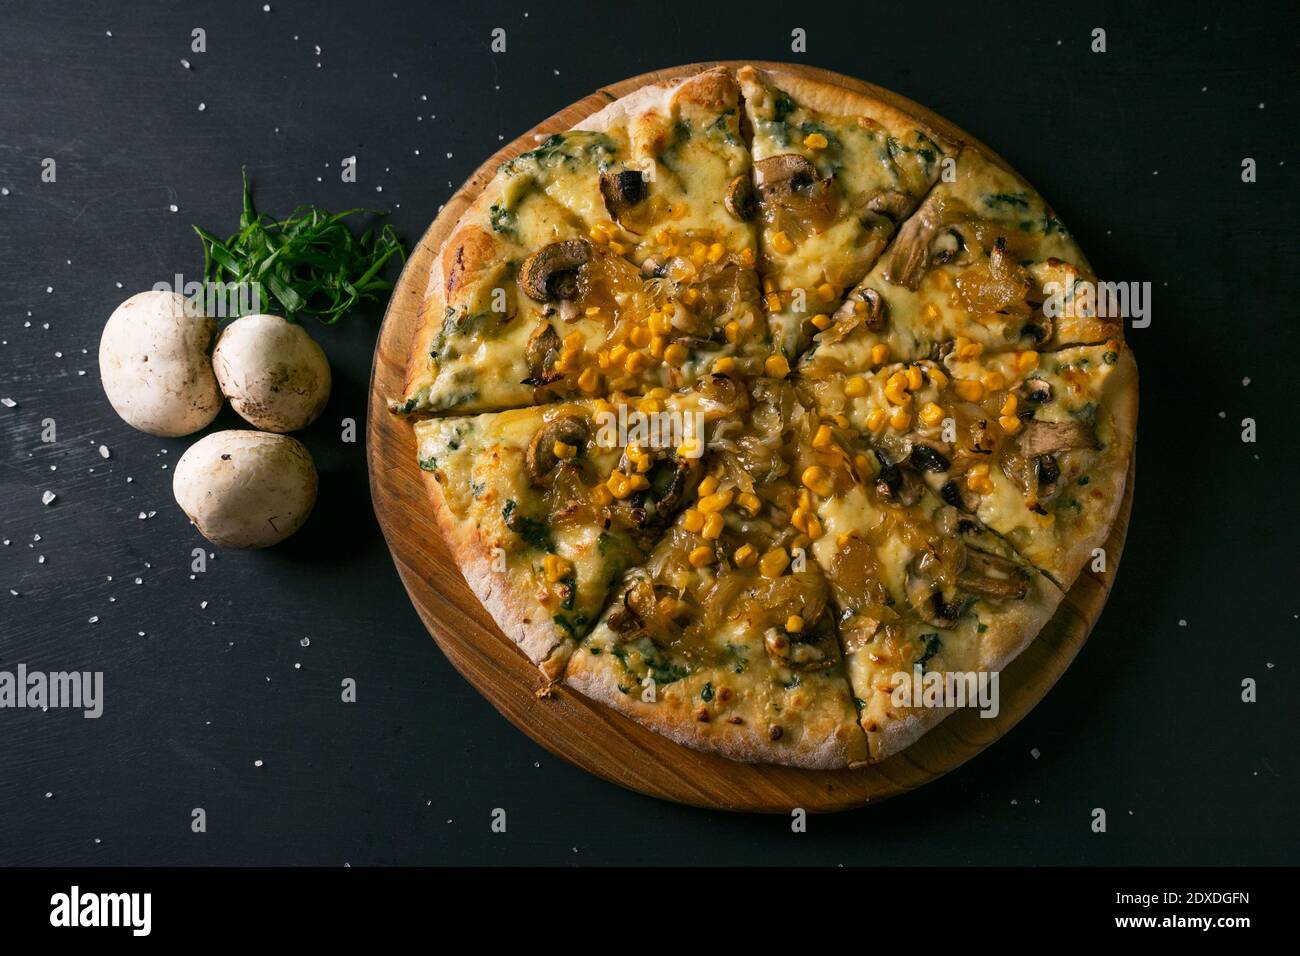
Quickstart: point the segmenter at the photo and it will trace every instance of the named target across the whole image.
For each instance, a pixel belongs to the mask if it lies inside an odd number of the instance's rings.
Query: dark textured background
[[[0,277],[0,395],[17,401],[0,419],[0,668],[104,670],[107,710],[97,722],[68,711],[0,711],[0,863],[108,864],[639,863],[1295,863],[1300,855],[1296,745],[1295,356],[1297,37],[1294,5],[1179,4],[1164,11],[1131,5],[849,4],[740,16],[734,4],[564,6],[562,12],[480,3],[342,4],[284,0],[193,4],[124,2],[0,4]],[[101,325],[122,298],[202,265],[191,221],[228,233],[238,218],[240,164],[248,164],[261,208],[281,214],[296,202],[390,207],[397,229],[414,241],[452,191],[500,143],[603,84],[658,67],[714,57],[802,60],[870,80],[923,102],[992,144],[1049,197],[1105,277],[1154,283],[1154,324],[1129,336],[1142,368],[1142,405],[1133,527],[1114,594],[1089,643],[1055,690],[1016,730],[965,767],[911,795],[862,811],[811,820],[808,834],[790,834],[788,820],[701,812],[626,793],[554,759],[502,719],[445,661],[408,604],[370,510],[362,445],[339,442],[340,419],[363,420],[375,316],[310,328],[333,362],[335,391],[323,419],[305,434],[323,476],[319,507],[304,532],[270,553],[222,553],[191,580],[189,550],[202,542],[170,497],[171,466],[193,439],[161,440],[130,430],[106,404],[95,359]],[[339,161],[356,154],[360,181],[340,183]],[[1239,702],[1242,677],[1259,681],[1259,703]],[[339,702],[341,678],[358,680],[359,703]],[[1108,809],[1109,833],[1090,832],[1091,808]],[[791,28],[808,30],[808,54],[790,53]],[[507,28],[508,53],[489,52],[489,32]],[[1088,52],[1095,26],[1108,30],[1108,53]],[[207,29],[208,53],[190,52],[191,28]],[[208,833],[190,832],[191,808],[207,809]],[[494,807],[508,810],[508,833],[489,832]],[[1243,445],[1240,421],[1256,418],[1260,441]],[[40,421],[55,418],[59,441],[41,444]],[[1240,162],[1255,157],[1259,182],[1242,184]],[[40,182],[42,158],[57,159],[57,183]],[[227,409],[214,427],[242,425]]]

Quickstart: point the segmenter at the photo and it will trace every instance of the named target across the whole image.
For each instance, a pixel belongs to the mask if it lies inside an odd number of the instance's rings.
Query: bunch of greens
[[[384,301],[394,284],[380,276],[385,264],[395,255],[405,262],[405,251],[389,224],[355,237],[345,218],[364,215],[383,216],[383,211],[358,208],[335,214],[307,205],[299,206],[285,219],[277,220],[255,211],[246,172],[243,176],[243,206],[239,231],[224,241],[197,225],[193,226],[203,245],[205,283],[259,283],[281,306],[286,318],[295,319],[300,313],[313,315],[324,324],[331,324],[364,301]]]

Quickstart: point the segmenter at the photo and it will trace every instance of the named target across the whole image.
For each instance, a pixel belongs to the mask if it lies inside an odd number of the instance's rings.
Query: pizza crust
[[[801,105],[821,113],[848,117],[861,115],[871,117],[887,127],[910,126],[920,130],[949,154],[961,146],[912,114],[899,109],[877,98],[839,86],[791,73],[745,66],[736,73],[742,82],[749,81],[776,87],[785,91]]]
[[[855,723],[822,721],[807,729],[800,740],[786,743],[773,742],[758,728],[750,724],[738,725],[718,721],[701,722],[676,699],[664,699],[652,705],[619,690],[602,668],[592,666],[592,657],[580,650],[572,659],[564,677],[565,683],[589,697],[629,717],[652,731],[690,748],[713,753],[741,762],[782,764],[810,769],[836,769],[864,761],[866,754],[865,742]]]
[[[552,620],[537,616],[537,603],[521,593],[508,573],[493,570],[492,549],[486,544],[477,528],[470,528],[457,520],[446,503],[441,485],[431,473],[422,471],[428,497],[432,505],[435,520],[471,590],[499,627],[539,668],[547,680],[554,681],[561,675],[574,646],[573,640],[559,633]]]
[[[1102,546],[1110,533],[1124,497],[1130,464],[1134,452],[1138,406],[1138,374],[1136,362],[1130,349],[1126,346],[1121,350],[1115,367],[1107,378],[1098,407],[1105,416],[1110,440],[1100,462],[1090,473],[1089,493],[1082,517],[1074,526],[1075,531],[1059,559],[1058,583],[1068,590],[1091,558],[1094,549]],[[1108,562],[1109,574],[1115,568]]]

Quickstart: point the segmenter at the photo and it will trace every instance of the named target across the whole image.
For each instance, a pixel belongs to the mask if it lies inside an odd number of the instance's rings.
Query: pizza
[[[1033,188],[987,151],[877,98],[775,67],[721,66],[636,91],[502,164],[455,224],[436,256],[411,346],[404,392],[389,407],[410,420],[432,515],[471,588],[506,635],[539,669],[541,691],[576,691],[685,746],[739,760],[828,770],[880,761],[905,749],[970,699],[953,702],[953,686],[984,687],[1036,637],[1081,574],[1108,574],[1104,547],[1125,491],[1136,434],[1137,373],[1120,318],[1097,306],[1095,274],[1063,223]]]

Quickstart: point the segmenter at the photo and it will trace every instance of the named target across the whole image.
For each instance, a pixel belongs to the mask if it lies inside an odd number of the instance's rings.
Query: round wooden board
[[[420,617],[454,667],[510,721],[551,752],[606,780],[649,795],[698,806],[752,812],[787,812],[795,806],[819,813],[863,806],[918,787],[961,765],[1010,730],[1052,687],[1083,646],[1105,603],[1124,543],[1131,506],[1134,475],[1131,463],[1123,502],[1106,543],[1110,571],[1104,577],[1082,574],[1046,627],[1002,675],[1000,714],[984,720],[972,709],[956,713],[907,750],[879,764],[865,768],[822,771],[739,763],[684,748],[561,685],[545,698],[535,694],[543,683],[540,673],[501,631],[470,591],[435,525],[416,460],[412,428],[388,412],[387,400],[402,394],[410,344],[436,252],[457,221],[503,161],[534,147],[537,137],[568,130],[613,100],[648,84],[679,78],[719,64],[701,63],[656,71],[613,84],[564,109],[498,151],[450,198],[407,262],[388,307],[374,356],[368,413],[367,456],[374,508],[401,578]],[[945,119],[894,93],[836,73],[808,67],[754,61],[757,67],[777,69],[872,95],[914,115],[953,140],[988,148]]]

